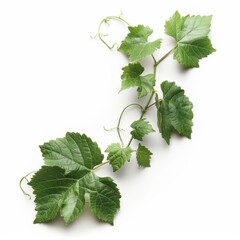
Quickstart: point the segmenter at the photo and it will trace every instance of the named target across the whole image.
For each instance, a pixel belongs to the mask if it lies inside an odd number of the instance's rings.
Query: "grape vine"
[[[148,109],[155,106],[156,112],[158,129],[163,139],[169,144],[173,133],[186,137],[191,138],[193,122],[193,104],[185,94],[184,90],[173,81],[163,81],[160,85],[160,92],[156,88],[157,68],[166,58],[172,54],[174,59],[185,68],[192,68],[199,67],[199,60],[209,55],[215,51],[208,36],[210,31],[212,16],[187,15],[182,17],[178,11],[165,23],[165,33],[175,39],[176,45],[158,60],[154,57],[155,52],[161,48],[162,40],[159,38],[153,41],[148,40],[153,31],[150,27],[142,25],[132,26],[121,16],[108,16],[100,22],[96,36],[108,49],[117,49],[128,57],[129,64],[122,68],[121,82],[121,91],[131,88],[136,88],[139,99],[144,97],[146,101],[144,106],[138,103],[131,103],[122,110],[116,128],[119,140],[109,145],[106,149],[107,156],[105,160],[101,150],[95,141],[84,134],[69,132],[63,137],[47,142],[40,146],[44,162],[43,166],[38,170],[24,176],[20,181],[20,187],[24,194],[30,197],[22,187],[24,179],[33,189],[37,213],[34,223],[44,223],[53,221],[59,213],[67,225],[74,221],[81,213],[85,205],[89,204],[93,214],[97,219],[112,224],[115,216],[120,207],[120,200],[121,196],[117,186],[110,177],[100,177],[95,174],[94,170],[110,163],[113,171],[117,171],[127,162],[131,160],[133,151],[136,153],[137,164],[142,167],[149,167],[153,153],[142,143],[145,136],[155,131],[146,116]],[[128,27],[128,35],[122,40],[120,45],[116,43],[110,44],[105,40],[106,34],[102,33],[102,24],[109,24],[111,20],[120,21]],[[131,107],[137,107],[141,111],[138,119],[131,123],[131,137],[126,144],[121,135],[121,120],[124,112]],[[152,63],[152,73],[145,75],[141,61],[150,55]],[[131,147],[133,141],[138,141],[138,146],[136,150]],[[28,176],[34,173],[33,177],[28,181]]]

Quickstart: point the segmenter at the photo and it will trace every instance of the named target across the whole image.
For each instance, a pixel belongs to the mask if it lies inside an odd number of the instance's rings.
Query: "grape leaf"
[[[66,171],[70,171],[78,169],[93,169],[93,167],[101,163],[104,157],[96,142],[94,142],[88,137],[84,134],[82,135],[78,133],[72,133],[68,132],[64,138],[59,138],[55,140],[50,141],[40,146],[41,151],[46,165],[51,166],[58,166],[66,170]]]
[[[126,161],[129,161],[131,157],[132,150],[130,147],[122,148],[119,143],[114,143],[110,145],[109,145],[105,152],[108,152],[108,156],[107,158],[112,166],[114,172],[115,171],[116,171],[122,167]]]
[[[123,68],[122,67],[123,73],[121,77],[122,81],[121,91],[128,88],[133,87],[139,87],[137,88],[138,94],[138,98],[141,98],[152,92],[153,88],[155,85],[155,81],[154,74],[150,74],[143,76],[141,76],[144,70],[140,63],[131,64],[131,62],[129,65]]]
[[[111,178],[101,178],[95,175],[91,170],[83,169],[76,170],[66,173],[64,169],[56,166],[43,166],[32,178],[29,184],[34,190],[37,215],[34,223],[40,223],[49,222],[55,219],[58,213],[63,217],[65,224],[69,224],[79,216],[85,205],[85,194],[88,194],[90,198],[90,207],[93,213],[99,220],[113,224],[113,219],[117,211],[120,207],[120,194],[116,185]]]
[[[156,50],[160,48],[161,43],[161,39],[158,39],[152,42],[148,42],[148,38],[153,32],[154,31],[147,26],[139,25],[135,27],[130,26],[128,27],[129,31],[128,35],[127,36],[122,42],[118,50],[127,54],[129,58],[129,61],[133,63],[137,62],[141,60],[147,56],[153,54]]]
[[[163,94],[163,99],[157,106],[158,128],[166,142],[169,144],[170,142],[171,135],[174,130],[179,134],[188,137],[186,138],[191,138],[192,129],[193,123],[192,124],[193,114],[192,110],[193,106],[188,97],[184,95],[184,91],[173,82],[163,81],[161,87]]]
[[[152,154],[152,153],[149,149],[144,146],[140,144],[139,144],[136,155],[138,164],[140,165],[138,166],[149,167],[150,167],[150,161]]]
[[[150,123],[144,118],[133,122],[131,125],[131,127],[135,130],[131,131],[131,133],[133,138],[138,140],[142,141],[144,136],[150,133],[155,131]]]
[[[177,43],[173,51],[174,55],[174,59],[175,59],[182,65],[189,68],[194,67],[199,67],[199,60],[203,58],[216,51],[212,46],[210,39],[207,37],[210,31],[211,23],[212,16],[189,16],[189,15],[182,17],[178,11],[166,22],[165,27],[165,33],[168,35],[174,37]]]

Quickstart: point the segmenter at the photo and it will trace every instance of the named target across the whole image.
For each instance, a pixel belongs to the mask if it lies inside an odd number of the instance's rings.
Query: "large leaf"
[[[64,169],[57,167],[43,166],[33,177],[29,183],[34,189],[36,208],[37,214],[34,223],[42,223],[51,221],[55,219],[58,213],[63,217],[65,224],[70,224],[73,220],[79,216],[85,205],[85,194],[90,195],[90,207],[94,215],[100,220],[113,224],[113,219],[120,206],[120,194],[115,184],[111,178],[101,178],[97,176],[90,170],[77,170],[66,173]]]
[[[112,166],[114,172],[115,171],[116,171],[122,167],[126,161],[129,161],[131,157],[132,149],[129,147],[122,148],[119,143],[114,143],[110,145],[109,145],[105,152],[108,152],[108,156],[107,158]]]
[[[127,36],[122,42],[118,50],[127,54],[130,62],[137,62],[141,60],[147,56],[153,54],[156,50],[160,48],[161,40],[162,39],[158,39],[152,42],[148,42],[148,38],[152,33],[154,31],[147,26],[139,25],[135,27],[129,26],[129,32]]]
[[[186,15],[188,16],[183,17],[177,12],[165,23],[165,32],[166,34],[175,38],[177,44],[174,50],[174,58],[181,64],[186,67],[199,67],[199,60],[207,56],[215,51],[208,36],[210,31],[211,23],[212,16],[192,16]]]
[[[131,125],[131,127],[135,130],[131,131],[131,133],[134,139],[136,139],[142,141],[144,136],[152,132],[154,132],[154,130],[151,124],[144,118],[133,122]]]
[[[158,110],[157,114],[159,131],[161,132],[162,136],[166,141],[169,144],[172,132],[176,131],[179,134],[191,138],[192,129],[193,123],[192,124],[193,114],[192,110],[193,106],[189,100],[187,96],[185,96],[184,91],[173,82],[164,81],[161,85],[161,87],[163,94],[163,99],[157,106]]]
[[[88,137],[84,134],[82,135],[78,133],[66,133],[66,137],[56,139],[43,144],[40,148],[46,165],[53,166],[58,166],[66,170],[66,171],[70,171],[78,169],[93,169],[93,167],[101,163],[104,157],[99,148],[96,142],[94,142]]]
[[[133,87],[137,87],[138,94],[138,98],[139,98],[143,97],[152,92],[153,88],[155,85],[155,81],[154,74],[150,74],[143,76],[142,75],[144,69],[141,65],[140,63],[132,64],[130,63],[129,65],[123,68],[122,67],[123,73],[121,77],[122,81],[121,91],[125,89]]]

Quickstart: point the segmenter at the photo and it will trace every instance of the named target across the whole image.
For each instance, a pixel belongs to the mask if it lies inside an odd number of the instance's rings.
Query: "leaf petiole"
[[[101,163],[100,164],[95,166],[93,169],[94,170],[110,162],[106,161]]]
[[[157,103],[161,102],[162,100],[163,99],[158,99],[158,101],[156,101],[148,106],[148,108],[151,108],[153,106]]]
[[[162,57],[157,61],[155,63],[156,67],[157,66],[164,60],[169,56],[176,47],[176,46],[169,51]]]

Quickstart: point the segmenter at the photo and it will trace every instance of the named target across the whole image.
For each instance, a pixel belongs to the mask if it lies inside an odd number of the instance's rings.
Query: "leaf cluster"
[[[155,88],[156,82],[157,66],[172,52],[174,59],[185,68],[199,67],[199,61],[215,51],[208,36],[211,24],[212,16],[181,16],[177,11],[165,24],[165,33],[175,40],[175,45],[172,50],[157,61],[153,54],[161,47],[162,39],[158,38],[152,41],[148,41],[154,32],[150,27],[142,25],[128,26],[128,34],[122,41],[118,50],[128,57],[129,63],[122,68],[121,83],[121,91],[135,87],[139,98],[147,98],[146,105],[134,104],[129,105],[138,105],[141,109],[140,117],[131,124],[131,137],[127,145],[123,143],[119,129],[121,117],[117,128],[120,141],[111,144],[105,149],[106,161],[97,143],[84,134],[68,132],[64,137],[49,141],[40,146],[44,161],[44,165],[34,175],[29,183],[33,190],[35,197],[36,210],[37,214],[34,223],[43,223],[53,221],[59,214],[66,224],[70,224],[81,214],[86,204],[89,204],[92,214],[99,220],[112,224],[115,216],[120,207],[120,200],[121,196],[116,184],[110,177],[99,177],[94,170],[107,163],[111,165],[114,172],[118,170],[135,155],[139,167],[150,167],[150,161],[153,154],[144,143],[144,139],[150,134],[155,132],[154,128],[147,118],[146,113],[150,107],[155,106],[157,120],[156,125],[163,139],[169,144],[173,133],[191,138],[193,122],[193,104],[186,95],[184,90],[173,81],[162,81],[159,93]],[[153,58],[153,73],[145,74],[142,59]],[[109,17],[101,22],[101,24],[113,18],[128,23],[120,17]],[[133,149],[131,145],[133,140],[138,142],[137,149]],[[98,33],[101,41],[110,48],[104,40],[102,34]],[[155,96],[155,102],[151,102]]]

